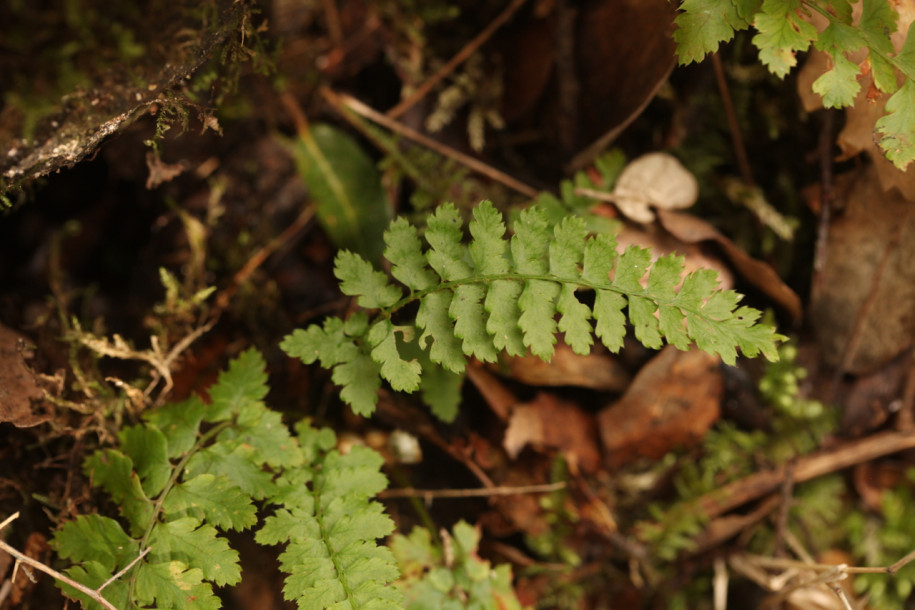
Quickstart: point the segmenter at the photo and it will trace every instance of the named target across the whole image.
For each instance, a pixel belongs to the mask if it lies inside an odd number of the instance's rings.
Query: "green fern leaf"
[[[268,391],[264,360],[256,350],[250,349],[242,353],[230,363],[228,370],[221,373],[217,382],[209,391],[210,403],[204,415],[206,421],[214,422],[226,420],[236,413],[253,405],[263,405],[262,401]]]
[[[280,557],[281,568],[289,574],[284,589],[286,598],[297,602],[299,608],[398,608],[400,599],[397,591],[385,585],[397,578],[398,573],[390,551],[375,544],[375,540],[391,533],[394,524],[383,512],[381,505],[369,499],[386,487],[387,481],[379,469],[383,461],[378,454],[359,445],[344,455],[333,449],[333,433],[316,431],[306,424],[299,426],[299,439],[307,455],[315,456],[308,465],[310,486],[293,485],[299,481],[287,481],[281,487],[298,489],[282,496],[283,507],[265,521],[255,538],[262,544],[284,543],[288,546]]]
[[[239,492],[238,487],[223,476],[219,477],[206,473],[194,477],[174,487],[163,503],[163,509],[166,514],[175,517],[191,516],[220,528],[242,530],[256,524],[256,512],[250,498]]]
[[[889,98],[886,105],[887,114],[879,119],[876,124],[876,131],[880,135],[878,143],[888,158],[898,167],[904,167],[915,159],[915,85],[912,80],[907,79],[900,89]],[[908,37],[915,39],[915,35]]]
[[[195,453],[187,462],[184,473],[185,479],[189,481],[201,474],[206,474],[224,478],[231,484],[248,496],[255,499],[262,499],[274,491],[271,474],[263,469],[263,462],[259,460],[256,450],[248,444],[235,441],[228,441],[214,444]],[[179,489],[178,494],[182,493],[183,489]]]
[[[131,534],[139,536],[152,521],[154,513],[154,503],[143,491],[139,477],[134,475],[133,462],[120,451],[108,449],[91,455],[84,463],[84,472],[92,479],[93,483],[106,491],[118,506],[122,514],[131,523]]]
[[[758,32],[753,38],[753,43],[759,50],[759,58],[773,74],[783,79],[796,64],[796,52],[807,50],[813,40],[817,39],[816,28],[797,14],[802,4],[800,0],[765,0],[762,5],[762,12],[755,17],[754,25]]]
[[[204,579],[211,581],[220,586],[236,584],[241,581],[241,571],[238,552],[230,548],[226,539],[218,536],[217,530],[211,525],[202,524],[196,519],[188,517],[165,522],[154,530],[150,539],[152,550],[149,556],[150,562],[167,561],[173,559],[200,568]]]
[[[221,601],[214,595],[211,585],[203,581],[203,572],[198,568],[188,569],[186,565],[178,561],[155,563],[144,563],[138,566],[136,578],[136,596],[143,606],[151,605],[159,610],[218,610],[221,606]]]
[[[438,282],[437,277],[428,267],[427,261],[423,255],[417,229],[409,223],[406,219],[401,217],[393,221],[385,235],[385,240],[387,247],[384,254],[386,259],[392,263],[392,275],[411,290],[424,290],[433,286]]]
[[[331,321],[292,334],[282,343],[287,352],[310,364],[316,360],[333,367],[333,381],[342,387],[341,397],[359,414],[371,414],[382,377],[396,390],[412,391],[421,388],[426,399],[432,394],[422,382],[432,363],[458,377],[441,379],[451,391],[435,408],[450,419],[467,356],[490,362],[502,351],[518,356],[528,350],[546,361],[552,356],[557,332],[564,332],[566,342],[579,354],[588,353],[596,335],[610,350],[619,351],[625,338],[627,313],[637,339],[650,348],[660,348],[665,340],[685,350],[692,341],[733,363],[738,349],[776,358],[775,345],[781,338],[771,328],[757,325],[755,310],[737,311],[737,293],[718,290],[715,272],[701,271],[686,276],[680,288],[683,258],[664,255],[653,264],[649,250],[630,245],[622,255],[617,255],[615,238],[605,234],[590,236],[584,219],[569,216],[552,226],[545,212],[536,207],[521,211],[514,225],[514,235],[508,241],[501,216],[489,201],[476,208],[469,226],[470,242],[465,244],[457,210],[451,205],[442,206],[430,217],[425,235],[428,248],[423,256],[418,233],[403,221],[397,221],[386,237],[393,260],[392,274],[412,291],[402,300],[367,301],[383,307],[369,324],[365,311],[358,313],[358,323]],[[407,304],[418,301],[416,324],[420,337],[414,344],[412,325],[394,326],[391,317]],[[351,276],[377,275],[372,281],[377,291],[390,290],[387,280],[346,252],[347,267],[363,269]],[[593,308],[577,297],[578,290],[595,291]],[[438,276],[433,285],[430,268]]]
[[[165,434],[167,439],[167,457],[173,459],[181,456],[189,452],[197,440],[200,426],[207,408],[203,401],[196,395],[184,401],[164,406],[146,415],[146,421],[155,426]]]
[[[344,250],[339,253],[335,261],[335,275],[340,281],[341,292],[349,296],[356,296],[358,305],[364,308],[369,309],[390,307],[402,297],[401,291],[388,283],[387,275],[374,269],[371,264],[357,254]]]
[[[125,533],[117,521],[100,515],[91,514],[78,516],[75,520],[64,523],[55,535],[52,544],[60,557],[78,563],[93,561],[98,562],[109,576],[130,563],[139,553],[139,544]]]
[[[157,427],[150,425],[125,427],[119,434],[119,441],[130,459],[133,467],[140,479],[144,494],[150,498],[157,496],[163,489],[173,472],[168,460],[168,445],[166,437]]]
[[[749,24],[747,18],[734,3],[715,0],[684,0],[681,4],[682,11],[676,18],[675,22],[678,27],[672,36],[678,45],[677,52],[680,65],[701,61],[709,53],[716,51],[720,43],[729,41],[733,38],[735,30],[745,29]]]
[[[374,410],[377,399],[377,392],[381,385],[381,366],[376,362],[369,355],[354,349],[354,355],[352,359],[341,363],[334,368],[332,375],[332,381],[342,387],[341,398],[352,407],[354,414],[366,416],[370,415]]]
[[[421,368],[416,360],[406,361],[400,356],[395,335],[395,328],[389,319],[382,319],[375,323],[370,329],[367,337],[369,342],[373,347],[371,354],[374,361],[381,365],[380,372],[381,376],[388,381],[396,391],[412,392],[419,388]]]

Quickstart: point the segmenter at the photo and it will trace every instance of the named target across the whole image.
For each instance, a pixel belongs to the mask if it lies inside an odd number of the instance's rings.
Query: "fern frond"
[[[588,354],[596,336],[611,352],[621,349],[628,319],[638,340],[651,349],[660,348],[665,341],[683,350],[694,344],[733,365],[738,349],[748,356],[764,355],[771,360],[777,360],[776,344],[783,339],[771,327],[758,323],[760,311],[738,305],[742,296],[731,290],[720,290],[714,271],[700,270],[683,277],[683,257],[669,254],[653,262],[650,250],[631,245],[619,256],[612,234],[590,235],[584,219],[570,215],[553,225],[544,211],[535,206],[520,213],[510,240],[501,215],[490,202],[483,201],[474,211],[465,241],[458,210],[452,205],[440,206],[428,220],[423,247],[418,230],[403,219],[395,220],[385,235],[386,257],[391,263],[392,280],[352,252],[340,252],[334,269],[344,293],[355,297],[362,309],[354,323],[333,318],[289,334],[280,347],[309,364],[319,360],[324,368],[333,368],[333,381],[344,388],[341,396],[358,414],[372,414],[382,378],[398,391],[413,392],[420,388],[429,362],[455,374],[463,374],[467,357],[493,362],[502,351],[515,356],[528,352],[549,361],[560,331],[575,353]],[[413,324],[394,325],[393,315],[411,303],[419,303]],[[577,292],[585,290],[595,293],[592,307],[578,298]],[[411,356],[418,349],[426,358]]]
[[[303,426],[294,437],[277,414],[262,403],[267,390],[264,360],[251,349],[234,360],[211,389],[209,405],[197,397],[150,412],[143,424],[122,429],[118,447],[96,452],[84,462],[84,471],[118,503],[126,527],[116,520],[89,513],[62,525],[52,543],[62,557],[75,563],[66,573],[78,582],[96,589],[106,582],[105,599],[125,610],[154,607],[166,610],[215,610],[222,606],[212,587],[240,582],[239,554],[230,547],[224,531],[251,528],[257,521],[258,504],[273,503],[282,507],[257,536],[268,543],[289,542],[283,565],[291,575],[286,584],[287,595],[303,608],[322,608],[348,601],[351,608],[367,607],[366,600],[398,600],[398,592],[386,586],[398,577],[391,553],[375,541],[391,532],[392,523],[370,499],[387,485],[379,470],[382,458],[370,450],[357,448],[345,457],[330,449],[336,444],[332,432]],[[367,317],[356,315],[346,322],[330,322],[314,336],[364,336],[368,331]],[[356,347],[325,354],[328,363],[359,363]],[[67,594],[92,610],[102,606],[71,587],[61,585]],[[112,576],[130,564],[144,551],[149,552],[119,579],[109,583]],[[378,365],[369,359],[376,380]],[[366,270],[355,261],[357,274]],[[395,607],[388,602],[371,607]]]
[[[383,460],[379,454],[365,447],[357,446],[344,455],[335,450],[336,440],[331,430],[316,430],[305,423],[299,426],[299,439],[307,457],[307,467],[280,478],[280,492],[274,500],[282,506],[255,535],[260,544],[287,544],[286,551],[280,556],[281,568],[289,574],[284,589],[287,599],[296,600],[300,609],[347,608],[399,609],[401,597],[397,590],[386,586],[399,576],[391,550],[375,545],[375,539],[385,537],[393,531],[394,525],[379,503],[369,500],[386,487],[387,482],[380,470]]]

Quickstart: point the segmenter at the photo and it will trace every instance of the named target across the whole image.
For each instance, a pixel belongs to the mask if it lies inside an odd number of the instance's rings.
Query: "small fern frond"
[[[280,557],[281,568],[289,574],[284,589],[285,598],[297,601],[299,609],[347,608],[400,609],[401,594],[388,585],[400,576],[390,549],[375,545],[375,540],[389,535],[394,529],[393,521],[384,513],[381,503],[370,500],[387,486],[387,480],[380,470],[384,458],[369,448],[357,446],[344,455],[336,451],[336,436],[328,429],[318,430],[303,422],[298,428],[298,438],[306,456],[306,468],[288,472],[279,481],[280,491],[273,501],[281,506],[255,535],[260,544],[287,544],[286,549]]]
[[[784,338],[769,326],[758,323],[760,311],[738,305],[742,296],[731,290],[720,290],[714,271],[700,270],[683,276],[684,258],[666,254],[652,263],[651,251],[632,245],[619,255],[613,234],[590,235],[584,219],[569,215],[553,225],[544,211],[535,206],[520,213],[509,240],[501,213],[486,200],[475,209],[469,226],[470,242],[465,242],[460,215],[453,205],[440,206],[429,218],[422,241],[418,229],[403,219],[395,220],[384,236],[394,282],[356,254],[344,251],[338,255],[335,268],[343,293],[354,297],[363,310],[345,322],[336,318],[292,332],[282,343],[283,350],[309,364],[319,360],[324,368],[333,368],[333,381],[344,388],[340,396],[359,414],[372,414],[382,378],[398,391],[412,392],[419,389],[429,362],[451,373],[463,374],[469,356],[485,362],[495,361],[500,352],[518,356],[528,352],[548,361],[552,356],[559,331],[575,353],[588,354],[596,337],[614,353],[622,347],[628,318],[637,339],[647,347],[658,350],[665,341],[683,350],[694,344],[733,365],[738,349],[748,356],[764,355],[771,360],[777,360],[776,344]],[[411,303],[419,304],[413,324],[395,325],[393,315]],[[576,293],[587,290],[594,293],[593,306],[581,301]],[[413,344],[428,358],[405,357]]]

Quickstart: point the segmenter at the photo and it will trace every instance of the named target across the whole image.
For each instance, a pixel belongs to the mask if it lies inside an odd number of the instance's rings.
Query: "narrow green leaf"
[[[440,420],[446,423],[451,423],[456,418],[461,400],[461,389],[463,385],[464,375],[455,373],[431,362],[428,367],[424,367],[424,372],[421,382],[421,396],[424,404],[430,407],[431,412]]]
[[[684,316],[679,308],[666,305],[660,305],[658,313],[658,327],[661,332],[669,343],[682,350],[688,350],[690,346],[690,341],[684,323]]]
[[[546,361],[551,359],[556,341],[556,332],[557,326],[554,316],[556,309],[555,302],[560,292],[560,286],[554,282],[542,280],[529,280],[526,284],[519,298],[519,307],[522,313],[519,319],[519,326],[522,330],[524,344],[531,349],[531,353]]]
[[[600,234],[586,242],[583,256],[582,279],[595,286],[610,287],[609,273],[613,268],[617,258],[616,241],[612,235],[606,234]]]
[[[356,296],[358,304],[363,308],[370,309],[390,307],[402,298],[403,294],[399,288],[390,284],[386,275],[382,272],[378,271],[367,261],[357,254],[343,250],[336,255],[334,274],[340,281],[341,292],[349,296]]]
[[[421,301],[416,319],[416,326],[424,330],[419,340],[420,345],[425,350],[428,338],[432,341],[428,348],[431,360],[449,370],[456,373],[462,373],[466,366],[466,360],[460,342],[455,334],[454,323],[449,314],[452,295],[448,292],[442,291],[429,294]]]
[[[303,460],[302,451],[284,423],[281,413],[265,408],[243,412],[237,420],[237,426],[228,428],[219,435],[218,442],[231,442],[233,446],[240,444],[251,447],[254,452],[253,461],[259,465],[267,464],[273,468],[299,466]]]
[[[654,315],[657,307],[653,301],[642,297],[634,296],[629,296],[629,319],[633,326],[636,338],[644,345],[651,349],[660,349],[662,346],[661,336],[658,329],[658,320]]]
[[[592,328],[590,322],[591,312],[589,308],[575,297],[575,290],[573,286],[566,284],[561,287],[561,291],[556,304],[557,310],[562,314],[558,324],[558,329],[564,333],[564,340],[570,346],[574,353],[581,355],[586,355],[590,353],[590,348],[593,343]]]
[[[494,362],[498,356],[493,344],[493,340],[486,328],[486,315],[482,300],[486,294],[486,287],[480,284],[465,284],[456,287],[449,308],[449,316],[455,321],[454,330],[455,336],[462,339],[462,350],[466,355],[474,357],[483,362]]]
[[[684,266],[684,256],[670,254],[659,257],[653,264],[650,271],[646,290],[652,297],[664,301],[672,301],[676,296],[676,287],[680,284]]]
[[[509,263],[506,257],[507,251],[507,243],[504,238],[506,230],[501,215],[491,202],[483,201],[474,210],[473,218],[468,226],[472,239],[468,249],[475,271],[477,275],[493,275],[506,273],[509,269]]]
[[[383,249],[382,233],[391,217],[390,207],[382,187],[379,174],[373,163],[354,140],[341,130],[324,124],[317,124],[301,133],[291,146],[300,175],[308,188],[316,205],[316,214],[323,227],[337,247],[353,250],[373,261],[378,259]]]
[[[626,318],[622,310],[626,305],[626,299],[620,294],[607,290],[598,290],[595,295],[595,302],[593,308],[593,315],[595,319],[595,334],[610,351],[616,353],[622,348],[626,330]]]
[[[537,208],[528,208],[520,214],[514,228],[515,234],[511,240],[510,248],[516,271],[521,274],[532,275],[542,275],[547,273],[549,269],[549,262],[547,258],[551,234],[544,213]]]
[[[488,315],[486,330],[491,335],[493,344],[497,350],[504,351],[511,356],[521,356],[527,353],[519,323],[521,313],[518,302],[524,286],[520,281],[496,280],[490,283],[484,303],[484,308]]]
[[[554,230],[554,238],[549,244],[549,268],[552,275],[569,280],[577,281],[581,273],[580,268],[582,264],[584,250],[588,232],[583,219],[579,217],[567,217]]]
[[[460,280],[470,276],[473,268],[464,260],[465,250],[462,244],[462,227],[460,215],[455,207],[451,204],[446,204],[437,208],[435,212],[428,220],[425,237],[431,248],[425,254],[430,265],[443,280],[448,281]]]
[[[400,356],[395,335],[395,328],[389,319],[385,318],[376,322],[369,331],[368,340],[373,347],[371,354],[374,361],[380,365],[380,375],[389,382],[395,391],[415,392],[419,387],[422,370],[418,360],[405,360]]]

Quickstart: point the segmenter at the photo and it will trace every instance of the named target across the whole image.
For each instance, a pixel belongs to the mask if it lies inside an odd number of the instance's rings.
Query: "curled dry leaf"
[[[674,448],[690,445],[698,441],[719,417],[723,386],[719,358],[698,350],[683,352],[669,345],[643,367],[624,396],[598,414],[598,425],[608,467],[614,468],[640,458],[658,459]]]
[[[8,422],[18,427],[30,427],[46,421],[49,417],[34,414],[32,401],[42,397],[42,392],[34,377],[23,362],[19,346],[22,342],[27,342],[26,338],[11,329],[0,325],[0,423]]]
[[[675,157],[663,152],[654,152],[639,157],[626,166],[619,177],[613,192],[613,201],[623,214],[632,220],[643,223],[648,223],[654,220],[654,214],[650,208],[668,209],[684,209],[693,205],[698,197],[698,181]]]

